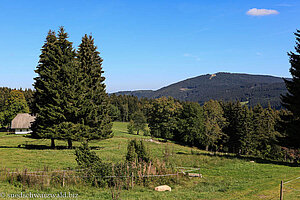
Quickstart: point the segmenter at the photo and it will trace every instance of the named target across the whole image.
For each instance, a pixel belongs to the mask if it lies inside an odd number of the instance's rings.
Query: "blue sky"
[[[117,1],[111,0],[53,1],[30,0],[32,1],[0,0],[0,19],[1,23],[0,40],[0,86],[32,88],[33,78],[37,75],[33,72],[38,63],[41,48],[49,29],[58,30],[58,26],[64,26],[76,48],[79,44],[82,36],[91,32],[102,55],[108,93],[123,90],[148,89],[156,89],[184,79],[204,74],[208,74],[222,71],[273,75],[283,77],[290,77],[287,51],[294,50],[295,40],[293,33],[300,28],[299,20],[300,6],[300,1],[296,0],[213,0],[185,0]]]

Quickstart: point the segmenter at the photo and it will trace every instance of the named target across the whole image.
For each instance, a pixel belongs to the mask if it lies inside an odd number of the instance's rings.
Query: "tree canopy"
[[[33,113],[37,114],[37,118],[33,126],[34,136],[41,138],[51,138],[53,148],[55,139],[67,140],[70,148],[72,147],[72,141],[99,139],[108,138],[111,134],[111,126],[110,119],[108,115],[108,100],[105,88],[103,73],[101,65],[102,60],[94,44],[92,37],[85,35],[82,40],[77,53],[72,45],[72,42],[68,41],[68,35],[62,26],[57,34],[53,31],[49,31],[45,43],[42,48],[39,64],[35,72],[39,75],[35,79],[34,86],[36,90],[33,100],[32,109]]]
[[[288,136],[290,137],[290,141],[294,141],[289,144],[289,145],[300,148],[300,136],[299,132],[300,128],[300,30],[297,30],[295,34],[296,39],[295,52],[291,52],[293,51],[288,52],[289,59],[290,65],[291,63],[290,72],[292,76],[292,80],[289,80],[285,79],[286,89],[287,87],[288,92],[286,95],[282,95],[281,98],[283,106],[289,110],[292,113],[293,117],[289,119],[289,121],[287,124],[287,128],[286,126]]]

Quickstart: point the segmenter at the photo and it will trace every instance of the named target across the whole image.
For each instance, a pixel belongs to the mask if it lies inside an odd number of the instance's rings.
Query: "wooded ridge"
[[[155,98],[159,98],[163,96],[170,96],[183,101],[191,101],[200,103],[202,105],[211,99],[229,101],[238,101],[247,103],[250,107],[260,103],[265,109],[269,104],[274,108],[278,109],[282,108],[280,101],[280,94],[286,94],[287,91],[285,85],[283,78],[266,75],[257,75],[234,73],[218,72],[220,73],[202,75],[184,80],[167,86],[157,90],[147,90],[125,91],[116,92],[115,95],[131,95],[139,97]]]

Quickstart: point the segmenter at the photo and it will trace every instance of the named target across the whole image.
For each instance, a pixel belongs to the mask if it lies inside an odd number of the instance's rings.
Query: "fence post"
[[[281,181],[280,188],[280,200],[283,200],[283,181]]]
[[[131,186],[133,189],[134,182],[133,184],[134,180],[133,175],[134,175],[132,171],[131,180]]]
[[[62,187],[64,187],[65,183],[65,172],[63,172],[63,176]]]

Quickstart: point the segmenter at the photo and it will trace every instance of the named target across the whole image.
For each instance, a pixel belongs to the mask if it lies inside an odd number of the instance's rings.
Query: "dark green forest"
[[[280,101],[280,94],[284,94],[287,92],[283,78],[263,75],[256,75],[220,72],[220,73],[203,75],[181,81],[162,88],[156,91],[148,90],[129,91],[119,92],[115,93],[118,95],[126,94],[127,95],[133,95],[138,97],[157,98],[164,96],[170,96],[183,101],[188,101],[197,102],[201,105],[210,100],[210,99],[226,101],[238,101],[246,103],[253,107],[259,103],[266,109],[270,103],[272,108],[279,109],[283,108]]]

